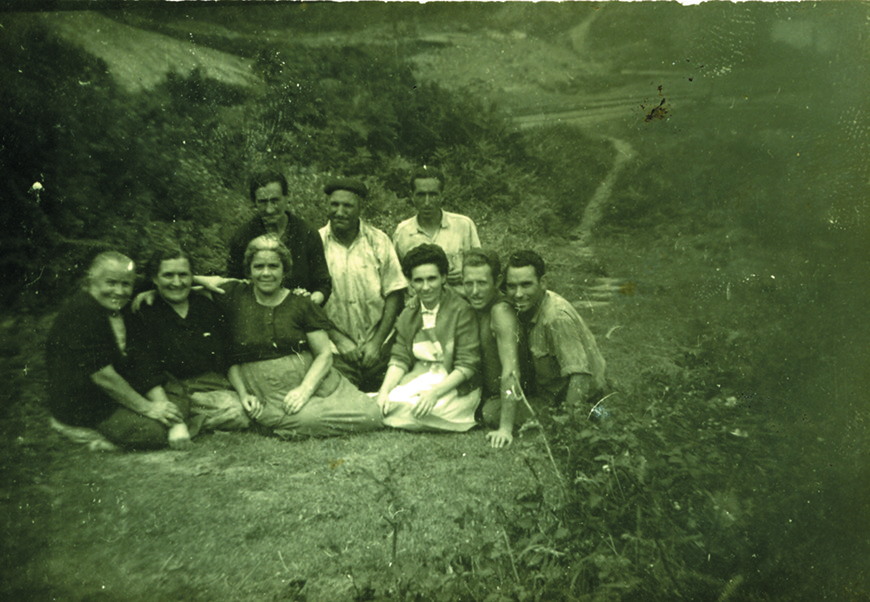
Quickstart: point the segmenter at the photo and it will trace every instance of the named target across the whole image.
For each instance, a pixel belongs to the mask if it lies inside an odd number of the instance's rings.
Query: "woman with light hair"
[[[291,253],[278,238],[271,234],[254,238],[248,245],[244,255],[244,268],[249,281],[223,281],[220,286],[227,294],[215,296],[215,300],[223,307],[229,326],[229,378],[251,419],[281,435],[330,436],[381,428],[381,419],[376,402],[353,386],[347,379],[332,368],[332,354],[327,332],[332,326],[322,309],[306,296],[285,288],[282,283],[292,267]]]
[[[113,251],[99,254],[91,264],[84,289],[75,295],[58,314],[49,332],[46,351],[49,403],[54,428],[78,441],[86,442],[94,449],[110,449],[117,445],[134,448],[187,447],[191,441],[186,423],[188,409],[183,400],[170,400],[161,386],[161,375],[145,366],[136,350],[136,341],[129,341],[127,336],[128,306],[135,278],[134,262],[123,254]]]

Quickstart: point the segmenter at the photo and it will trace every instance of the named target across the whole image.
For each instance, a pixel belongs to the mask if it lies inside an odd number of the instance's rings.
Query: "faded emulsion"
[[[672,3],[53,3],[45,10],[13,1],[0,12],[0,292],[0,372],[4,377],[0,415],[0,598],[10,600],[754,600],[866,600],[870,595],[870,392],[868,304],[870,289],[869,5],[865,2],[676,4]],[[247,177],[260,169],[278,170],[288,181],[286,196],[274,196],[315,232],[328,221],[327,180],[353,178],[363,222],[391,237],[399,223],[415,215],[412,172],[421,165],[441,170],[444,184],[428,179],[442,210],[472,219],[483,247],[506,259],[518,249],[534,249],[547,263],[543,284],[569,302],[587,325],[605,359],[608,388],[587,404],[537,406],[504,447],[493,447],[483,426],[459,434],[379,430],[329,438],[267,435],[264,429],[201,432],[185,450],[119,451],[109,442],[75,443],[50,426],[45,343],[56,315],[81,288],[92,258],[109,249],[135,261],[137,293],[153,287],[144,267],[155,247],[181,245],[190,252],[161,286],[181,286],[192,263],[197,274],[224,275],[233,233],[256,216]],[[526,409],[522,386],[505,394]]]

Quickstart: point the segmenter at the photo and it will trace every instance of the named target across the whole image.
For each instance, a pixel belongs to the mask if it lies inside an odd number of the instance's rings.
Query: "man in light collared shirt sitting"
[[[424,243],[438,244],[445,252],[449,263],[448,284],[454,287],[462,287],[462,254],[467,250],[481,247],[476,227],[473,221],[466,216],[442,210],[443,199],[444,177],[439,170],[425,165],[414,172],[411,179],[412,193],[412,202],[417,212],[416,215],[400,223],[393,236],[393,243],[400,259],[404,257],[410,249]]]
[[[325,306],[326,313],[335,326],[329,335],[338,352],[334,359],[334,366],[363,391],[376,391],[382,382],[390,356],[390,346],[385,344],[393,328],[397,316],[403,305],[403,291],[408,287],[399,260],[388,236],[361,219],[361,204],[368,194],[365,184],[357,180],[345,178],[333,178],[326,185],[328,224],[319,230],[332,282],[332,293]]]

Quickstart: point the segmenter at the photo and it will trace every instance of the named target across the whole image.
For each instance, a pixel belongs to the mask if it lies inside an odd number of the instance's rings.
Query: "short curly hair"
[[[288,249],[278,237],[272,234],[266,234],[253,239],[249,243],[246,248],[244,255],[244,267],[246,275],[251,276],[251,265],[256,254],[263,251],[271,251],[276,253],[279,257],[281,261],[285,278],[292,272],[292,256]]]
[[[413,269],[422,265],[432,264],[437,267],[441,275],[446,277],[449,272],[449,263],[446,255],[444,251],[440,246],[433,244],[426,243],[415,247],[408,251],[402,261],[402,267],[404,275],[410,280]]]

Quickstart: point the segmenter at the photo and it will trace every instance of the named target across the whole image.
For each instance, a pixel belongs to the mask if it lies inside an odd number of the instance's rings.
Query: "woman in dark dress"
[[[246,410],[254,421],[275,431],[314,436],[329,436],[381,428],[382,422],[376,401],[358,390],[332,367],[332,354],[327,332],[332,326],[323,311],[306,296],[295,294],[282,285],[285,273],[293,268],[290,253],[276,237],[265,235],[251,241],[246,249],[244,265],[251,282],[223,282],[224,295],[216,295],[216,301],[223,306],[228,321],[230,341],[229,358],[229,379],[239,395]]]
[[[57,316],[49,333],[46,350],[49,402],[53,427],[75,440],[86,441],[95,449],[110,447],[105,442],[133,448],[186,447],[191,441],[186,423],[188,409],[184,399],[169,399],[161,384],[162,376],[144,367],[136,348],[139,341],[128,339],[128,306],[135,276],[134,263],[127,257],[115,251],[99,254],[90,266],[86,288],[72,298]],[[99,432],[105,439],[88,436],[88,430]]]

